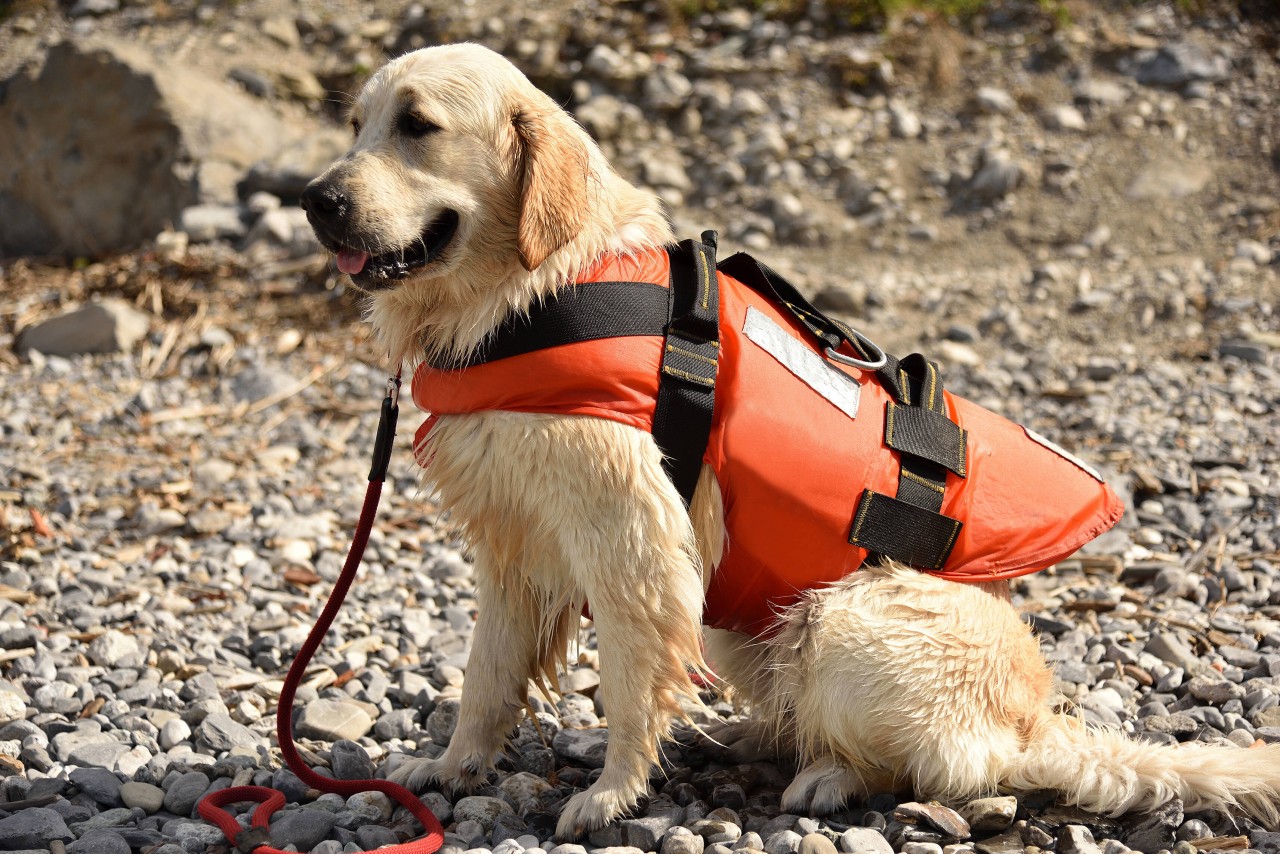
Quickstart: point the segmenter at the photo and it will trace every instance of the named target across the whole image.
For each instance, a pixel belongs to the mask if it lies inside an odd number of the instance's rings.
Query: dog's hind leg
[[[1052,681],[1033,637],[1008,604],[982,590],[942,580],[906,567],[863,568],[837,584],[811,592],[785,613],[781,630],[770,642],[777,689],[763,708],[767,717],[795,728],[801,757],[830,762],[858,775],[867,786],[883,790],[911,787],[921,796],[955,799],[994,792],[1010,762],[1021,752],[1044,709]],[[788,807],[829,808],[839,799],[822,791],[818,766],[790,791]]]
[[[822,814],[832,812],[845,806],[849,799],[865,797],[872,789],[863,773],[841,763],[833,758],[823,758],[813,762],[801,770],[783,793],[781,804],[782,810],[799,813],[810,812]]]
[[[748,711],[758,707],[774,690],[774,677],[769,666],[771,647],[767,643],[738,632],[708,628],[704,631],[706,659],[717,680],[717,684],[741,711]],[[795,751],[792,729],[775,727],[774,722],[760,715],[751,714],[743,720],[708,727],[704,733],[716,743],[726,748],[734,760],[741,762],[753,762],[768,758],[792,757]]]

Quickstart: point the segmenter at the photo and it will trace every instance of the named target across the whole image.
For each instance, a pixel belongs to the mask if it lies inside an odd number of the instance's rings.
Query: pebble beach
[[[635,84],[638,51],[560,46],[584,55],[549,74],[575,92],[580,119],[602,139],[639,108],[670,111],[671,125],[705,148],[715,127],[784,116],[781,150],[764,134],[712,173],[662,164],[663,139],[607,143],[626,171],[662,191],[682,229],[720,227],[727,250],[745,248],[777,265],[825,308],[849,318],[901,356],[918,348],[942,364],[948,388],[1037,431],[1097,468],[1127,502],[1122,524],[1058,566],[1014,582],[1014,598],[1055,669],[1058,701],[1089,721],[1159,743],[1226,742],[1244,749],[1280,741],[1280,242],[1273,168],[1257,150],[1235,151],[1259,183],[1228,172],[1229,145],[1209,127],[1223,116],[1264,116],[1275,105],[1278,55],[1246,52],[1226,25],[1194,24],[1210,59],[1171,49],[1164,65],[1096,73],[1123,94],[1086,90],[1070,65],[1046,70],[1075,114],[986,91],[962,109],[931,105],[909,77],[883,79],[886,50],[850,58],[878,91],[829,108],[830,120],[862,111],[868,156],[802,148],[795,122],[805,91],[763,87],[783,58],[768,45],[826,32],[732,12],[695,18],[695,31],[744,39],[747,68],[730,69],[689,30],[669,41],[650,31],[646,56],[683,55],[683,74],[660,62],[650,84]],[[235,850],[194,812],[200,797],[233,785],[271,785],[289,800],[270,830],[276,848],[321,854],[368,850],[420,836],[423,828],[382,794],[321,795],[283,767],[273,725],[283,678],[339,573],[361,505],[386,374],[351,291],[308,235],[278,176],[262,165],[250,193],[200,201],[157,235],[132,248],[64,260],[0,255],[0,749],[0,851],[178,854]],[[1097,816],[1064,807],[1042,792],[941,805],[883,792],[826,817],[782,814],[778,802],[795,769],[783,761],[741,764],[689,727],[665,747],[648,799],[630,817],[569,844],[552,839],[559,807],[598,776],[608,738],[592,625],[584,620],[558,695],[529,692],[537,723],[525,718],[489,783],[471,795],[423,794],[447,830],[443,854],[758,854],[1193,854],[1204,851],[1280,854],[1280,835],[1239,816],[1188,813],[1177,800],[1152,815]],[[407,757],[439,755],[455,728],[477,605],[469,558],[419,483],[408,447],[421,416],[406,399],[385,493],[359,578],[299,689],[294,728],[305,760],[340,780],[384,776]],[[1077,229],[1068,182],[1089,182],[1088,156],[1054,138],[1166,138],[1218,165],[1211,231],[1172,219],[1155,235],[1133,233],[1123,212],[1100,206],[1099,222]],[[1171,4],[1155,4],[1148,21],[1131,12],[1060,36],[1062,50],[1097,58],[1114,29],[1159,56],[1187,24]],[[297,19],[298,44],[409,46],[427,27],[410,11],[380,14],[334,35]],[[510,29],[455,11],[447,31],[522,51]],[[127,7],[60,18],[63,32],[138,28]],[[896,169],[924,145],[945,147],[948,175]],[[708,688],[701,727],[750,715]],[[761,203],[752,185],[791,183],[796,194]],[[756,82],[726,100],[712,79],[722,74]],[[1142,206],[1176,200],[1167,170]],[[1150,76],[1173,62],[1189,76],[1171,85]],[[669,106],[670,99],[699,106],[701,124]],[[738,194],[717,200],[698,182],[705,178]],[[1051,141],[1024,147],[1025,120]],[[857,168],[808,167],[839,155]],[[994,84],[1017,91],[1024,70]],[[992,240],[992,265],[972,260]]]

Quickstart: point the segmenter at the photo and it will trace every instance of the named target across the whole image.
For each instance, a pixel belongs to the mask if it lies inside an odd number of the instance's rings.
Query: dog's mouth
[[[356,286],[364,290],[371,291],[387,288],[440,258],[456,234],[460,218],[456,211],[447,209],[435,218],[412,243],[398,249],[376,255],[362,249],[341,245],[328,247],[336,254],[337,267],[340,271],[349,275]]]

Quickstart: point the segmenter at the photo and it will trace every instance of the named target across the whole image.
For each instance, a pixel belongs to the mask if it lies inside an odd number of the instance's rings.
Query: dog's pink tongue
[[[341,248],[336,257],[338,269],[343,273],[355,275],[361,272],[370,256],[368,252]]]

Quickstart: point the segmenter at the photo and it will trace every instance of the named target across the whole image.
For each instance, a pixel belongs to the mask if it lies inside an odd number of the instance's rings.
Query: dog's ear
[[[517,245],[522,264],[527,271],[535,270],[552,253],[573,239],[581,229],[587,214],[587,186],[589,155],[584,145],[570,132],[568,117],[545,109],[525,108],[516,112],[512,120],[519,147],[518,156],[521,175],[521,193]]]

